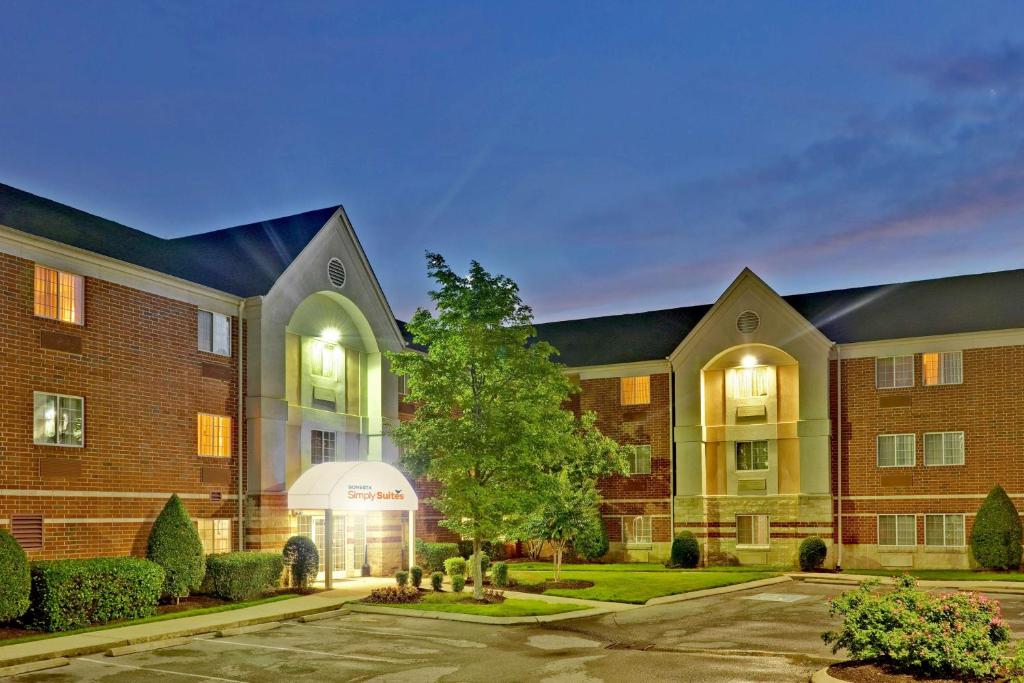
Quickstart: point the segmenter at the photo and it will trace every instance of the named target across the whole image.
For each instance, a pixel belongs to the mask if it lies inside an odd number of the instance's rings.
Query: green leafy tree
[[[394,428],[392,436],[403,449],[403,466],[412,473],[440,483],[441,493],[430,501],[445,517],[440,523],[473,541],[473,596],[482,599],[481,545],[484,539],[498,538],[510,529],[510,520],[523,519],[543,504],[559,462],[574,434],[574,416],[562,408],[573,387],[559,365],[552,361],[555,349],[545,342],[530,343],[534,334],[531,309],[521,300],[517,286],[509,277],[491,274],[474,260],[467,275],[456,274],[439,254],[428,254],[428,275],[438,284],[430,294],[436,314],[420,308],[406,326],[415,343],[427,348],[425,353],[409,352],[387,354],[393,372],[406,377],[410,401],[417,406],[415,418]]]
[[[975,559],[982,567],[1002,570],[1019,568],[1022,560],[1022,527],[1019,514],[1014,504],[1003,488],[997,484],[990,492],[976,514],[971,536],[971,548]]]
[[[182,502],[176,494],[172,494],[154,523],[148,539],[147,558],[162,567],[165,572],[163,594],[174,598],[176,602],[182,597],[187,597],[191,590],[198,590],[206,574],[206,562],[201,541],[196,527]]]

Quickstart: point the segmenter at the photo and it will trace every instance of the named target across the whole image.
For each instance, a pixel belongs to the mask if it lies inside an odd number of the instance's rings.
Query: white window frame
[[[741,515],[736,515],[735,521],[736,525],[736,543],[738,548],[766,548],[770,546],[771,539],[770,524],[770,516],[766,514],[745,514]],[[740,518],[751,518],[751,527],[750,525],[751,536],[748,542],[744,542],[740,535]],[[763,530],[764,536],[763,542],[759,542],[758,536],[758,532]]]
[[[231,518],[199,518],[195,520],[197,531],[200,537],[204,554],[208,555],[227,552],[231,552],[232,548]],[[222,539],[217,538],[218,530],[217,526],[226,527],[226,537]],[[222,543],[226,541],[226,547],[222,545],[219,550],[218,546],[219,539]],[[223,528],[218,531],[225,533]]]
[[[628,546],[647,545],[651,545],[653,541],[653,517],[646,515],[638,515],[630,517],[623,517],[622,524],[623,542]]]
[[[37,317],[80,326],[84,326],[85,320],[85,303],[84,298],[85,280],[84,276],[64,270],[35,262],[33,276],[33,313]],[[52,316],[39,313],[36,308],[38,278],[37,280],[37,269],[44,269],[57,273],[56,302],[55,314]],[[74,310],[77,314],[76,319],[72,320],[64,320],[61,316],[62,285],[61,287],[61,278],[69,278],[73,284],[72,289],[74,301]]]
[[[962,513],[933,513],[924,515],[925,547],[966,548],[966,515]],[[929,518],[934,518],[941,517],[943,522],[942,544],[929,542],[928,534]],[[949,535],[948,523],[950,518],[960,518],[960,543],[956,544],[951,544],[947,543]]]
[[[915,386],[916,378],[916,371],[915,367],[914,356],[909,354],[895,356],[879,357],[875,357],[875,379],[876,389],[888,389],[911,388]],[[904,363],[908,362],[907,359],[909,359],[910,374],[909,383],[897,383],[897,361]],[[883,384],[880,380],[880,375],[879,370],[886,362],[891,363],[891,368],[892,384]]]
[[[84,397],[50,392],[33,391],[33,445],[52,446],[66,448],[84,448],[86,440],[86,422],[85,401]],[[64,443],[60,442],[61,435],[57,423],[61,410],[61,403],[62,399],[76,400],[80,402],[82,430],[80,443]],[[44,440],[39,440],[36,434],[36,424],[37,420],[36,407],[39,397],[52,397],[56,399],[57,406],[54,418],[54,429],[56,441],[52,442]]]
[[[196,419],[197,435],[197,456],[202,457],[215,458],[219,460],[230,460],[233,455],[233,436],[234,420],[231,416],[205,412],[199,412]],[[202,420],[203,416],[215,418],[213,423],[215,430],[210,444],[215,451],[220,440],[218,436],[223,434],[227,444],[227,453],[222,455],[210,452],[202,452],[203,450],[199,443],[201,440]],[[222,431],[219,425],[222,420],[226,420],[226,426]]]
[[[946,431],[944,432],[926,432],[923,434],[924,450],[924,465],[931,467],[936,467],[957,466],[964,465],[966,457],[965,450],[965,436],[963,431]],[[941,436],[940,445],[939,462],[929,462],[929,436]],[[959,443],[959,461],[947,461],[948,457],[950,442]],[[954,448],[952,453],[956,454],[956,449]]]
[[[879,547],[891,548],[904,547],[917,547],[917,514],[896,513],[894,514],[879,514],[876,518],[876,545]],[[909,517],[913,519],[913,539],[911,543],[900,543],[901,539],[899,535],[900,528],[898,519],[902,517]],[[881,519],[890,517],[894,518],[894,544],[883,544],[881,534]]]
[[[905,434],[879,434],[876,438],[876,465],[880,468],[903,468],[916,466],[916,434],[911,433]],[[910,463],[901,463],[898,460],[899,452],[897,449],[898,439],[901,437],[909,437],[911,442],[911,449],[910,447],[911,459]],[[880,460],[882,439],[889,439],[893,439],[893,465],[882,464]]]
[[[335,379],[343,369],[344,361],[341,357],[341,347],[336,343],[315,339],[309,344],[310,356],[309,370],[311,375],[324,378]],[[330,370],[327,369],[326,365],[330,365]]]
[[[338,442],[337,435],[337,431],[321,429],[310,429],[310,461],[312,465],[330,462],[338,462],[338,453],[337,446]],[[321,436],[321,450],[319,463],[316,460],[316,454],[313,445],[313,434],[318,432]],[[332,444],[333,456],[328,460],[327,455],[326,440],[328,435],[333,442]]]
[[[630,456],[628,460],[629,468],[628,476],[642,476],[651,474],[652,457],[650,444],[642,444],[634,446],[635,450]],[[646,456],[640,457],[641,449],[646,450]],[[645,463],[646,468],[640,466]]]
[[[734,460],[736,472],[767,472],[769,469],[769,444],[767,440],[752,440],[748,441],[736,441],[734,447]],[[750,461],[752,466],[749,468],[740,468],[740,449],[742,444],[749,444],[751,448]],[[755,461],[754,445],[764,443],[765,455],[765,464],[763,468],[754,467]]]
[[[231,328],[231,320],[229,316],[204,309],[197,309],[197,347],[201,351],[227,357],[231,356],[232,337]],[[208,322],[204,331],[204,319]]]
[[[963,362],[962,351],[950,351],[946,352],[929,352],[922,354],[922,386],[958,385],[963,383]],[[937,356],[937,381],[933,383],[928,383],[925,368],[926,357],[932,355]],[[957,358],[955,376],[948,376],[955,374],[948,367],[946,362],[947,358]]]

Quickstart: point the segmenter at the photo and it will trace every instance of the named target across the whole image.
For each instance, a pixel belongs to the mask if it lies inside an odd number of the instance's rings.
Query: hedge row
[[[284,569],[284,556],[280,553],[246,552],[230,552],[226,553],[208,555],[206,559],[206,575],[203,585],[202,592],[230,601],[252,599],[279,586]]]
[[[33,562],[31,566],[31,605],[23,620],[32,627],[47,631],[63,631],[117,620],[141,618],[153,614],[162,591],[165,577],[164,570],[157,564],[140,558],[125,557],[45,561]]]
[[[444,567],[444,563],[447,559],[461,556],[458,544],[454,543],[435,543],[427,542],[417,539],[416,544],[416,559],[418,565],[431,572],[443,571]]]

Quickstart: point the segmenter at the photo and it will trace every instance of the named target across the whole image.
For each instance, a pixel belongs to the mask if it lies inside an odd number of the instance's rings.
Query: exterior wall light
[[[747,368],[751,368],[757,366],[758,362],[756,357],[752,355],[747,355],[742,358],[741,363],[742,367]]]
[[[335,328],[325,328],[322,332],[320,338],[327,343],[336,343],[340,341],[341,335],[340,331]]]

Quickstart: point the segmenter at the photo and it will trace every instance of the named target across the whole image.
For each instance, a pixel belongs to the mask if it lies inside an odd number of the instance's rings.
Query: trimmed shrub
[[[461,593],[464,589],[466,580],[464,575],[459,574],[455,574],[451,576],[451,583],[453,592]]]
[[[284,567],[284,556],[277,553],[249,552],[232,552],[207,555],[207,580],[204,585],[204,589],[208,594],[230,601],[238,601],[255,598],[279,586]]]
[[[464,539],[465,540],[459,540],[457,544],[460,556],[467,559],[472,555],[473,551],[473,541]]]
[[[409,572],[402,570],[400,570],[395,573],[394,577],[398,586],[401,587],[406,587],[408,584],[409,576]]]
[[[842,594],[830,602],[830,613],[844,618],[839,631],[823,633],[823,638],[835,652],[845,648],[855,660],[877,660],[888,663],[898,672],[931,677],[975,680],[995,676],[1011,676],[1020,673],[1019,658],[1013,658],[1007,650],[1010,631],[1002,616],[999,603],[979,594],[962,592],[935,595],[916,589],[916,580],[908,576],[896,578],[894,591],[882,593],[873,592],[878,580],[871,580],[855,590]]]
[[[467,571],[467,561],[461,557],[451,557],[444,561],[444,572],[450,576],[458,574],[465,576]]]
[[[827,547],[823,539],[816,536],[804,538],[799,545],[799,565],[802,571],[812,571],[822,568],[827,555]]]
[[[459,548],[457,544],[453,543],[432,543],[416,540],[416,550],[417,564],[429,571],[443,571],[444,567],[444,561],[449,558],[460,556]]]
[[[698,566],[700,559],[700,549],[699,544],[694,534],[688,531],[683,531],[676,535],[671,546],[671,558],[670,562],[671,566],[685,568],[694,568]]]
[[[442,572],[436,571],[430,575],[431,586],[434,591],[440,591],[442,590],[444,575]]]
[[[1017,509],[1012,501],[1001,486],[997,485],[990,492],[976,514],[971,536],[971,549],[975,559],[982,567],[1001,570],[1016,569],[1021,565],[1022,553],[1022,527]]]
[[[574,547],[574,551],[580,556],[590,561],[596,560],[607,554],[609,550],[609,539],[603,518],[599,517],[597,522],[594,526],[594,533],[589,533],[585,534],[576,541]]]
[[[196,527],[183,504],[176,494],[172,494],[154,523],[148,539],[146,557],[164,569],[165,574],[163,594],[176,599],[188,596],[191,590],[199,589],[204,579],[206,568],[202,544]]]
[[[309,582],[314,580],[319,570],[319,552],[314,542],[308,537],[297,535],[289,538],[283,549],[284,564],[289,570],[291,585],[304,589],[308,586]]]
[[[413,565],[409,571],[411,586],[418,589],[422,582],[423,571],[421,567]]]
[[[383,604],[398,604],[418,602],[421,598],[420,592],[413,588],[402,585],[373,589],[370,593],[368,597],[362,601],[366,603]]]
[[[165,584],[165,573],[160,565],[140,558],[125,557],[117,558],[77,559],[33,562],[31,566],[31,605],[23,620],[31,627],[46,631],[64,631],[117,620],[142,618],[153,614]]]
[[[498,587],[509,587],[509,571],[508,564],[502,560],[493,564],[492,583]]]
[[[490,566],[490,558],[487,553],[481,551],[481,568],[482,576],[486,577],[487,572]],[[475,558],[472,554],[466,561],[466,574],[470,575],[474,572],[473,568],[475,564]]]
[[[31,577],[28,559],[23,549],[9,532],[0,529],[0,623],[20,618],[28,609],[30,605]]]

